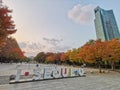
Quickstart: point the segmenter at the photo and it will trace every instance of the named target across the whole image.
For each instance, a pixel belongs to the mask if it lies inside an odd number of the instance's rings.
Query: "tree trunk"
[[[101,69],[101,65],[99,63],[99,73],[102,73]]]
[[[105,61],[104,65],[105,63],[105,70],[107,70],[108,66],[108,61]]]
[[[115,68],[115,63],[113,61],[111,64],[111,70],[113,70],[114,72]]]

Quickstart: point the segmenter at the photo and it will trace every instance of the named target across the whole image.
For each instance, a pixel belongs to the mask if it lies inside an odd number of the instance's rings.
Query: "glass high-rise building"
[[[95,14],[95,18],[94,23],[95,21],[95,27],[96,31],[97,39],[101,39],[103,41],[108,40],[112,40],[110,39],[116,38],[120,39],[120,36],[117,24],[113,13],[113,10],[107,10],[101,9],[99,6],[94,9]]]

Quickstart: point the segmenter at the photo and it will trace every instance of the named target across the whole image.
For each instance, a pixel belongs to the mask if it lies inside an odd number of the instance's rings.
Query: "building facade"
[[[95,15],[95,21],[94,19],[95,27],[96,31],[97,39],[101,39],[103,41],[110,40],[114,38],[116,38],[120,39],[120,36],[117,24],[113,13],[113,10],[107,10],[101,9],[99,6],[94,9]]]

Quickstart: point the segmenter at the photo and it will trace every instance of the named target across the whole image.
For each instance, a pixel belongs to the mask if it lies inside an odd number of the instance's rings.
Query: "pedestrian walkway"
[[[98,71],[98,69],[85,68],[86,73],[86,77],[79,77],[71,78],[57,79],[53,80],[37,81],[24,83],[12,84],[5,83],[5,80],[7,83],[9,79],[8,76],[15,73],[16,68],[16,64],[11,65],[13,66],[9,65],[5,65],[1,66],[0,67],[5,69],[1,70],[0,69],[0,73],[1,71],[0,76],[1,74],[0,78],[0,82],[2,82],[2,84],[0,86],[0,90],[120,90],[120,78],[119,80],[120,76],[120,73],[111,71],[107,73],[103,73],[99,74]],[[27,68],[31,69],[36,65],[30,65],[32,66],[24,64],[23,63],[23,67],[24,69],[27,65]],[[4,81],[4,85],[3,83]],[[6,67],[7,66],[9,67]],[[6,76],[3,76],[4,75]]]
[[[82,77],[70,78],[62,79],[52,80],[40,81],[32,82],[24,83],[14,84],[10,84],[0,85],[0,90],[120,90],[120,78],[119,80],[120,74],[115,72],[111,72],[106,74],[105,73],[101,74],[95,74],[95,73],[86,75],[86,77]]]

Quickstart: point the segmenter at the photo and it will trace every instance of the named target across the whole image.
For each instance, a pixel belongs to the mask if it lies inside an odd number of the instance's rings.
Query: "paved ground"
[[[31,82],[26,83],[12,84],[8,84],[0,85],[0,90],[120,90],[120,75],[119,73],[103,74],[100,75],[98,74],[93,73],[95,74],[87,74],[87,76],[85,77],[68,78],[66,79],[50,80],[43,81]]]
[[[120,90],[120,73],[114,72],[104,73],[100,74],[96,73],[96,70],[92,69],[85,69],[87,70],[86,77],[82,77],[70,78],[63,79],[49,80],[43,81],[29,82],[25,83],[11,84],[4,84],[0,85],[0,90]],[[89,72],[94,71],[91,73]]]

